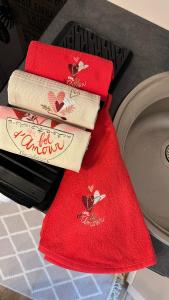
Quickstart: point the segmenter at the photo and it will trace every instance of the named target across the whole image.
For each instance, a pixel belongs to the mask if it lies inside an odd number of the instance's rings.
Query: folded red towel
[[[83,272],[106,273],[115,273],[131,271],[153,265],[156,261],[149,234],[146,228],[142,214],[140,209],[127,172],[120,154],[118,143],[113,125],[108,112],[109,100],[99,114],[95,129],[92,134],[91,142],[80,171],[78,174],[66,170],[58,192],[49,211],[46,216],[43,223],[39,248],[45,255],[46,259],[65,268],[72,269]],[[46,57],[45,72],[43,63],[38,65],[39,75],[44,76],[52,74],[54,80],[58,80],[57,76],[58,72],[54,73],[50,62],[48,65]],[[53,55],[53,60],[57,61],[58,57]],[[95,88],[95,81],[93,81],[93,91]],[[107,87],[107,92],[104,92],[105,95],[109,92]],[[84,80],[88,80],[87,74]],[[95,57],[91,58],[95,61]],[[31,70],[33,74],[33,67]],[[62,67],[62,61],[60,63]]]
[[[25,70],[28,72],[39,75],[45,77],[62,82],[67,84],[92,93],[97,94],[104,98],[107,96],[107,91],[109,87],[112,76],[112,62],[99,57],[77,51],[56,46],[48,45],[40,42],[32,41],[28,49],[25,66]]]

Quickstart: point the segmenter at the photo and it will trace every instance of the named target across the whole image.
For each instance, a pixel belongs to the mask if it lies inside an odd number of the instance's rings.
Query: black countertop
[[[42,36],[41,41],[51,43],[55,38],[64,26],[64,25],[70,21],[75,21],[89,28],[108,39],[112,40],[117,44],[124,46],[132,50],[133,54],[133,57],[128,67],[121,78],[114,91],[113,100],[111,108],[111,114],[113,117],[119,105],[127,94],[139,83],[143,80],[155,74],[169,70],[169,31],[161,28],[111,3],[106,0],[68,0],[65,5]],[[151,269],[165,276],[169,276],[169,248],[161,243],[156,238],[152,237],[153,245],[154,245],[158,260],[158,264]],[[4,90],[0,96],[1,104],[6,103],[6,91]]]

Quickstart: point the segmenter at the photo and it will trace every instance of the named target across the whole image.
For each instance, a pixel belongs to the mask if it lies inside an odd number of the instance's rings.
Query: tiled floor
[[[42,213],[37,211],[34,209],[28,209],[13,202],[3,203],[0,196],[0,284],[24,295],[34,300],[44,300],[48,299],[53,300],[82,300],[86,299],[91,300],[103,300],[112,299],[111,294],[114,279],[112,275],[100,275],[81,273],[64,269],[51,264],[44,260],[42,255],[38,250],[38,245],[42,221],[44,217]],[[15,300],[14,296],[11,300]],[[15,299],[20,300],[20,298]]]
[[[0,286],[0,300],[31,300],[31,299],[24,296],[13,291],[2,286]],[[135,300],[128,294],[125,299],[126,300]],[[121,300],[120,296],[118,299],[119,300]],[[48,300],[50,300],[49,298]]]

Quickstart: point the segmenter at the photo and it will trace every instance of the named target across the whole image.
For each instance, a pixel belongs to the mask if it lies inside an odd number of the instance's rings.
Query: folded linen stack
[[[89,78],[95,82],[96,92],[99,92],[100,79],[103,81],[104,89],[108,89],[112,75],[112,63],[101,58],[93,59],[94,56],[87,54],[83,54],[83,59],[80,58],[81,53],[76,51],[68,52],[71,50],[58,47],[49,46],[49,49],[55,50],[57,58],[52,67],[56,67],[58,74],[62,75],[68,72],[70,76],[66,75],[68,78],[65,83],[61,82],[63,78],[58,75],[58,81],[45,78],[45,73],[42,77],[31,73],[17,70],[13,72],[10,78],[8,86],[8,102],[15,107],[28,110],[17,114],[22,116],[17,122],[16,114],[6,108],[6,114],[4,107],[0,109],[0,116],[1,136],[0,149],[22,155],[60,167],[79,172],[82,162],[90,140],[91,134],[90,130],[94,129],[95,124],[100,106],[100,95],[93,93],[87,89],[81,90],[86,85],[86,81],[82,81],[76,76],[82,75],[83,80],[83,73],[87,72]],[[38,53],[42,54],[39,48],[40,43],[34,42],[30,44],[28,52],[26,66],[26,70],[32,67],[32,56],[35,52],[31,50],[36,48],[36,57],[33,57],[33,61],[38,67],[39,61]],[[40,64],[45,68],[46,59],[44,56]],[[48,57],[48,62],[51,62],[52,54],[49,50]],[[13,119],[9,118],[9,113],[13,113]],[[102,76],[108,70],[107,76]],[[52,122],[47,118],[53,118]],[[71,77],[71,86],[69,83]],[[47,44],[44,49],[48,48]],[[37,113],[42,115],[35,115]],[[35,126],[29,123],[33,123]]]

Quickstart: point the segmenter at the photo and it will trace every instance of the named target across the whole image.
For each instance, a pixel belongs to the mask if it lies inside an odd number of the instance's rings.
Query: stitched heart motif
[[[65,93],[63,91],[59,92],[56,96],[51,90],[48,94],[48,99],[49,103],[52,108],[54,112],[59,112],[62,108],[64,104]]]
[[[88,196],[82,196],[82,200],[84,205],[87,210],[87,211],[91,211],[93,207],[94,202],[94,198],[95,197],[91,196],[86,197]]]
[[[78,90],[72,89],[70,92],[70,98],[76,97],[76,96],[80,95],[80,92]]]
[[[57,100],[55,103],[56,111],[59,112],[64,105],[64,103],[59,103]]]
[[[66,94],[62,91],[58,93],[56,97],[56,99],[59,103],[59,104],[64,102],[65,95]]]
[[[98,202],[102,200],[107,196],[104,194],[101,195],[99,191],[97,189],[94,193],[94,205],[98,203]]]
[[[80,61],[78,65],[78,71],[81,72],[79,71],[84,70],[88,68],[90,66],[86,64],[85,65],[83,61]]]
[[[21,120],[27,113],[26,112],[13,109],[14,112],[19,120]]]
[[[77,64],[69,64],[68,66],[70,73],[71,71],[72,76],[74,76],[79,72],[88,68],[90,66],[86,64],[85,65],[83,61],[81,61]]]
[[[89,191],[92,193],[94,188],[94,185],[90,185],[92,186],[88,186]]]
[[[69,64],[68,66],[69,70],[73,77],[74,76],[78,73],[78,65],[76,64]]]

